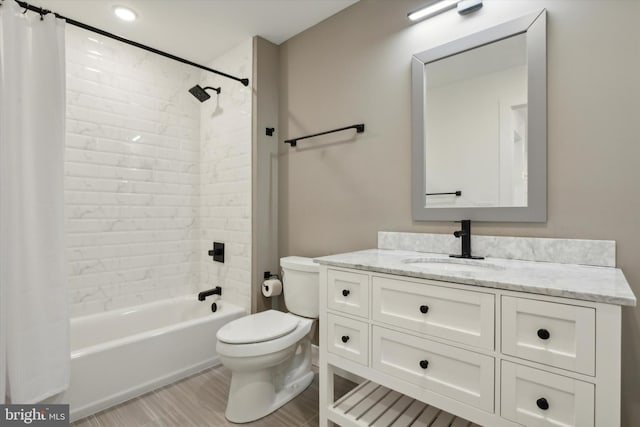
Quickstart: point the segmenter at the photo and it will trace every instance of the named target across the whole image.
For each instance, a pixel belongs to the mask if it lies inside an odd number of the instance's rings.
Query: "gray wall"
[[[253,37],[253,85],[252,162],[252,279],[253,296],[252,301],[252,312],[262,311],[271,307],[272,302],[262,295],[261,286],[265,271],[269,271],[273,274],[278,274],[278,208],[277,204],[278,196],[278,133],[279,55],[279,47],[260,37]],[[277,129],[273,136],[266,135],[266,127]]]
[[[314,256],[375,247],[378,230],[449,233],[455,229],[454,223],[412,222],[410,192],[410,55],[490,25],[546,7],[548,11],[548,223],[540,224],[479,223],[474,226],[476,234],[599,239],[616,239],[618,246],[617,262],[640,297],[640,186],[640,1],[486,1],[482,11],[464,18],[452,12],[411,26],[405,15],[425,1],[363,0],[284,43],[280,50],[280,140],[358,122],[366,123],[366,132],[355,137],[338,135],[322,142],[301,144],[297,150],[280,143],[279,182],[279,255]],[[640,425],[640,309],[623,308],[623,426]]]

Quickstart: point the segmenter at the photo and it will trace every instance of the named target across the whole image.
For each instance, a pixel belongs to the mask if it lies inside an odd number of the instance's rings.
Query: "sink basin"
[[[463,272],[478,272],[491,270],[495,271],[504,270],[504,267],[492,263],[485,260],[462,259],[456,258],[435,258],[423,257],[421,258],[411,258],[402,260],[402,262],[418,268],[432,271]]]

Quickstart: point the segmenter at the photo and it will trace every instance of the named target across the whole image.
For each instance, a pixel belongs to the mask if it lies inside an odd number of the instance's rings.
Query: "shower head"
[[[217,95],[221,93],[221,88],[207,87],[202,88],[200,85],[196,85],[190,89],[189,88],[189,92],[201,102],[208,100],[211,96],[205,91],[209,89],[216,91]]]

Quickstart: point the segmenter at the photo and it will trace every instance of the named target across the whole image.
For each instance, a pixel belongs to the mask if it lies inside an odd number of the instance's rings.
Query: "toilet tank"
[[[319,276],[318,272],[319,266],[311,258],[292,256],[279,259],[282,269],[282,276],[284,297],[287,308],[291,313],[305,317],[312,318],[318,318],[319,314]]]

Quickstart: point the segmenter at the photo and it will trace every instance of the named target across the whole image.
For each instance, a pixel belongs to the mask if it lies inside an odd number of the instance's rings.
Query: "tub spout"
[[[200,301],[204,301],[208,296],[215,295],[220,295],[222,294],[222,290],[220,286],[216,286],[215,288],[205,291],[200,292],[198,295],[198,300]]]

